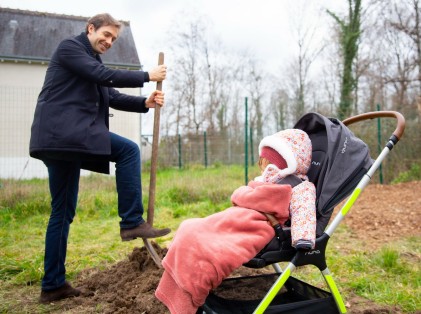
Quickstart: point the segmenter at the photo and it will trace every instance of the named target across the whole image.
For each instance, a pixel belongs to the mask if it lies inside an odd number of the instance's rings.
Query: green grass
[[[328,266],[331,271],[341,293],[345,300],[353,293],[357,295],[371,300],[379,304],[398,305],[404,313],[414,313],[421,308],[421,294],[420,290],[421,280],[420,264],[421,258],[421,237],[411,237],[392,244],[386,244],[376,251],[365,249],[365,243],[349,237],[350,232],[346,226],[341,225],[330,240],[326,252]],[[293,276],[326,290],[324,279],[316,268],[311,266],[305,266],[297,270]]]
[[[392,244],[386,244],[377,251],[370,251],[361,243],[350,237],[350,232],[343,223],[338,229],[328,245],[328,265],[345,300],[351,292],[380,304],[398,305],[405,313],[412,313],[421,308],[420,291],[421,276],[419,266],[421,258],[421,241],[419,237],[408,238]],[[6,287],[16,287],[39,286],[42,277],[45,228],[48,222],[50,206],[47,180],[28,180],[24,181],[1,180],[0,192],[0,312],[8,312],[8,306],[15,301],[11,300]],[[78,273],[87,268],[107,266],[125,258],[136,246],[143,245],[140,241],[121,242],[119,234],[115,181],[113,177],[97,175],[81,178],[79,200],[77,213],[70,232],[67,260],[67,274],[71,281]],[[243,169],[239,166],[206,168],[196,167],[181,170],[175,169],[166,169],[158,172],[156,192],[154,225],[158,227],[169,227],[174,231],[163,238],[156,239],[159,245],[164,246],[168,245],[180,223],[189,217],[203,217],[224,209],[230,206],[230,196],[235,188],[245,183]],[[297,276],[324,288],[324,283],[318,271],[311,267],[302,267],[297,272]],[[146,172],[143,176],[143,198],[146,212],[148,201],[149,178]],[[250,170],[250,179],[257,174],[257,167]]]
[[[421,253],[420,249],[421,245],[420,239],[409,239],[400,243],[397,243],[392,246],[384,246],[378,251],[369,253],[364,252],[350,256],[347,260],[347,267],[350,277],[348,280],[349,286],[359,295],[370,299],[377,302],[391,305],[398,304],[406,311],[413,312],[420,308],[421,303],[420,296],[420,290],[421,278],[418,260]],[[412,248],[406,249],[407,245]],[[364,272],[364,276],[360,275]]]

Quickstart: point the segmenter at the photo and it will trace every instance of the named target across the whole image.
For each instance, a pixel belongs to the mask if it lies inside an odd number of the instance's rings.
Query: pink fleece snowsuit
[[[311,164],[312,152],[312,148],[311,141],[308,136],[304,131],[297,129],[287,129],[270,136],[264,138],[259,145],[259,152],[265,146],[270,147],[279,153],[286,161],[287,167],[283,169],[279,169],[276,165],[270,164],[266,167],[261,176],[256,178],[256,181],[276,183],[282,179],[289,175],[295,175],[304,181],[295,186],[292,191],[290,207],[292,246],[295,246],[299,240],[310,240],[314,249],[316,234],[316,209],[315,205],[316,199],[316,190],[314,184],[308,180],[307,172]]]
[[[240,187],[233,192],[231,199],[233,206],[225,210],[203,218],[192,218],[183,221],[180,225],[166,255],[162,261],[164,272],[155,294],[168,308],[172,314],[195,314],[199,306],[203,305],[210,290],[217,287],[228,275],[255,256],[275,235],[274,229],[268,222],[264,213],[272,214],[282,225],[289,218],[289,207],[292,190],[290,185],[273,184],[251,181],[248,185]]]

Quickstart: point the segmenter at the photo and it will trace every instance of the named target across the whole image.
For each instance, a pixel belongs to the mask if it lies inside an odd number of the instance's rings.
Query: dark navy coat
[[[99,56],[95,54],[86,34],[82,33],[78,36],[61,42],[52,57],[47,70],[44,84],[38,98],[31,131],[30,148],[30,155],[37,159],[49,158],[72,161],[79,160],[83,163],[81,168],[99,172],[109,173],[109,164],[107,157],[111,152],[111,148],[109,132],[109,107],[120,110],[143,113],[148,111],[145,105],[146,98],[139,96],[133,96],[120,93],[112,87],[142,87],[144,83],[149,81],[148,72],[110,69],[104,66]]]

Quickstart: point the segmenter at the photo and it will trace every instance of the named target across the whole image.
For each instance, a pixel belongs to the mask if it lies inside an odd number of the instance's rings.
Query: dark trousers
[[[42,289],[46,291],[61,287],[65,282],[65,264],[69,229],[76,212],[81,164],[79,160],[74,162],[49,159],[43,159],[48,169],[52,211],[49,220],[46,233],[44,265],[44,276],[42,282]],[[111,154],[108,159],[116,164],[116,184],[118,196],[118,212],[121,219],[120,228],[132,228],[144,222],[142,217],[144,210],[142,205],[140,159],[140,152],[137,144],[114,133],[110,133],[111,143]]]

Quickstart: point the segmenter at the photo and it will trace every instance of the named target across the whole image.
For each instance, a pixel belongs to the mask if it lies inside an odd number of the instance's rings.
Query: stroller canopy
[[[294,127],[305,131],[309,136],[312,142],[312,151],[313,149],[312,162],[308,174],[309,179],[315,184],[317,201],[316,206],[318,214],[317,233],[323,232],[329,220],[333,210],[336,205],[351,193],[362,177],[370,167],[373,162],[370,157],[368,145],[357,137],[340,121],[335,118],[329,118],[317,113],[308,113],[301,117]]]

